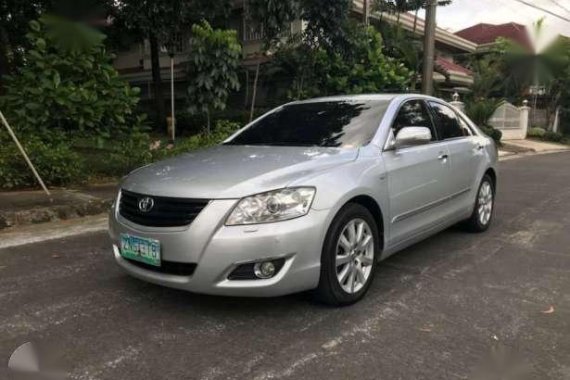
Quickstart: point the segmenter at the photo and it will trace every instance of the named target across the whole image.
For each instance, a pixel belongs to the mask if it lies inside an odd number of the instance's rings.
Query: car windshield
[[[235,145],[301,146],[335,147],[348,148],[360,147],[369,143],[375,134],[390,102],[389,100],[376,100],[350,101],[329,101],[302,103],[286,105],[282,107],[253,124],[226,144]]]

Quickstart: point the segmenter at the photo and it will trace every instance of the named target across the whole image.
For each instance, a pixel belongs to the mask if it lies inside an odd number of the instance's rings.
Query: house
[[[455,34],[443,28],[437,27],[435,35],[436,62],[435,63],[436,69],[434,73],[434,80],[441,92],[446,92],[451,94],[457,92],[468,92],[469,87],[473,84],[474,79],[473,74],[470,70],[459,63],[456,58],[476,52],[478,48],[478,44]],[[389,23],[394,25],[398,25],[409,32],[413,33],[419,37],[424,36],[425,22],[422,18],[416,18],[414,14],[408,13],[397,15],[387,13],[381,14],[373,12],[370,16],[370,22],[373,24],[380,21]],[[354,0],[353,5],[352,12],[356,14],[361,18],[364,7],[364,0]]]
[[[473,76],[471,72],[456,61],[454,57],[476,52],[478,44],[441,28],[436,29],[436,69],[434,73],[434,80],[440,90],[451,94],[457,91],[464,92],[473,84]],[[259,60],[269,59],[261,54],[262,48],[263,31],[246,17],[248,0],[238,0],[234,2],[234,7],[228,26],[238,31],[238,35],[243,47],[243,59],[242,63],[245,87],[239,93],[245,105],[249,102],[255,69]],[[145,41],[117,54],[114,64],[120,75],[132,84],[141,88],[141,99],[146,100],[151,99],[153,90],[151,70],[150,47],[149,42]],[[182,98],[186,89],[184,66],[189,54],[188,38],[181,38],[174,48],[173,55],[173,68],[176,98]],[[398,23],[401,27],[419,36],[423,36],[425,25],[424,20],[415,18],[412,14],[401,14],[398,18],[396,15],[371,13],[370,18],[370,24],[385,22],[394,24]],[[168,95],[170,88],[170,58],[169,53],[164,47],[160,54],[161,75],[163,82],[163,91]],[[351,16],[359,20],[363,18],[363,0],[353,0]],[[264,101],[272,96],[267,91],[274,90],[276,86],[265,86],[259,86],[258,95],[259,104],[263,105]],[[304,24],[302,20],[297,20],[291,23],[288,33],[292,35],[302,31]]]
[[[487,51],[493,47],[499,38],[503,38],[512,41],[530,53],[534,52],[534,47],[529,34],[527,27],[513,22],[499,25],[481,23],[459,31],[455,33],[457,36],[477,44],[478,46],[478,51],[483,52]]]

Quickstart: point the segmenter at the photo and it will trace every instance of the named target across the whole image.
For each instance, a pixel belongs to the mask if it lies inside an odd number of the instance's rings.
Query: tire
[[[380,252],[380,235],[374,218],[368,209],[356,203],[349,203],[338,212],[330,226],[325,239],[321,259],[321,270],[319,284],[315,292],[316,299],[323,303],[334,306],[343,306],[352,304],[360,300],[367,292],[373,280],[377,262]],[[359,241],[358,239],[359,231],[362,231]],[[345,281],[340,283],[343,276]]]
[[[492,222],[494,212],[495,198],[495,189],[492,178],[488,175],[485,175],[482,180],[478,189],[474,207],[471,217],[465,221],[464,225],[469,232],[481,233],[487,231]],[[485,205],[481,202],[486,202],[486,205]]]

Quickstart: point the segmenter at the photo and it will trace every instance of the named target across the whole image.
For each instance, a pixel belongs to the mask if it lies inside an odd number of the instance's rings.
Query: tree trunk
[[[247,107],[249,99],[249,71],[246,67],[245,74],[245,87],[244,104],[244,108]]]
[[[4,88],[5,84],[3,79],[6,75],[10,73],[10,64],[8,58],[8,48],[9,44],[4,30],[0,27],[0,95],[4,94]]]
[[[210,114],[209,110],[206,111],[207,123],[207,135],[210,136],[211,132],[211,121]]]
[[[164,95],[162,89],[161,71],[160,67],[159,52],[159,44],[155,34],[151,33],[149,36],[150,47],[151,51],[151,61],[154,96],[157,128],[164,129],[165,127],[165,112]]]
[[[419,14],[419,10],[421,10],[418,8],[415,13],[414,23],[413,28],[413,33],[414,35],[417,29],[417,26]]]
[[[253,120],[256,101],[257,89],[259,74],[260,70],[261,60],[258,60],[253,87],[252,101],[251,105],[250,114],[250,120],[248,121],[252,122]]]

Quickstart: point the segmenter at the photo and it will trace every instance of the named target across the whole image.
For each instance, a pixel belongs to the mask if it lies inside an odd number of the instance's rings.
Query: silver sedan
[[[368,291],[376,271],[376,263],[399,251],[459,222],[473,232],[486,231],[492,221],[497,180],[497,150],[492,140],[461,112],[440,99],[416,95],[362,95],[324,98],[288,103],[266,114],[240,130],[219,146],[186,154],[135,170],[124,179],[110,218],[110,232],[116,262],[131,275],[149,282],[199,293],[219,295],[265,297],[312,290],[320,300],[333,305],[346,305],[357,301]]]

